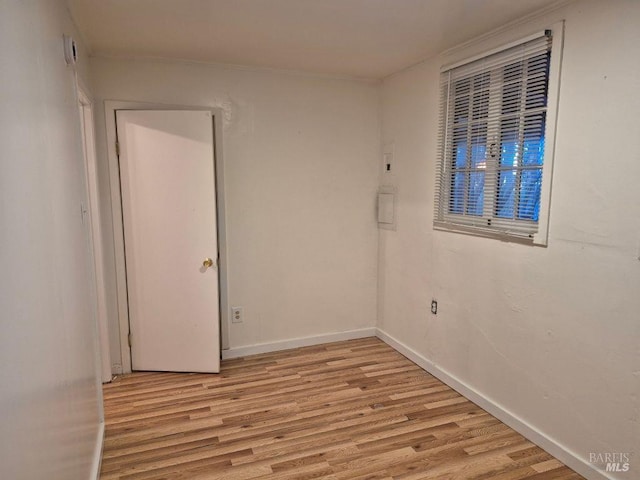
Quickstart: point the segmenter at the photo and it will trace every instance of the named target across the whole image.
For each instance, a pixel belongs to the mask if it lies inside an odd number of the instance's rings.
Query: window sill
[[[433,226],[434,230],[461,234],[470,236],[494,239],[509,243],[516,243],[524,245],[543,247],[547,246],[546,238],[539,238],[538,235],[531,236],[522,234],[517,234],[489,228],[485,228],[474,226],[468,226],[443,222],[434,221]]]

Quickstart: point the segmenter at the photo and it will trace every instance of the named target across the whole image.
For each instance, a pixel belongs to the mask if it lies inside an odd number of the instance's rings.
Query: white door
[[[220,361],[215,178],[214,167],[213,120],[211,112],[198,111],[121,110],[116,112],[121,183],[131,343],[132,369],[138,370],[201,372],[219,372]]]

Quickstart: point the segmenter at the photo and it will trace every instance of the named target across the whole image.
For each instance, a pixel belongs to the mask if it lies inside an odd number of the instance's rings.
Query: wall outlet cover
[[[242,323],[243,321],[243,307],[232,307],[231,310],[231,317],[232,323]]]

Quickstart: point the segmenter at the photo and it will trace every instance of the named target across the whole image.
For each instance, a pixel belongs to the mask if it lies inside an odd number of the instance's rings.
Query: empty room
[[[376,479],[385,480],[639,480],[640,471],[640,0],[1,0],[0,5],[0,141],[1,308],[0,477],[4,480],[227,480]]]

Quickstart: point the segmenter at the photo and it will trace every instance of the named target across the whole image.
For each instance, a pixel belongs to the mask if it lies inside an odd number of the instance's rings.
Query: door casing
[[[106,308],[106,291],[104,273],[104,250],[102,239],[99,192],[97,171],[98,167],[95,149],[95,138],[93,102],[88,93],[88,89],[78,79],[76,89],[78,97],[79,111],[87,188],[87,207],[89,219],[91,249],[93,268],[92,274],[95,281],[95,300],[94,304],[95,310],[98,340],[98,358],[100,366],[100,372],[101,383],[111,382],[111,364],[109,351],[108,328],[108,322]]]
[[[227,247],[224,183],[224,160],[222,141],[222,124],[223,112],[220,108],[185,105],[173,105],[139,102],[107,100],[105,104],[106,138],[109,169],[116,279],[116,294],[118,306],[118,319],[121,359],[121,366],[114,365],[114,374],[131,373],[131,353],[128,342],[129,332],[129,312],[125,262],[124,233],[120,184],[119,162],[116,150],[116,110],[199,110],[212,112],[214,127],[214,141],[216,184],[216,197],[219,262],[218,270],[219,278],[220,326],[221,351],[229,348],[228,332],[229,314],[228,300]]]

